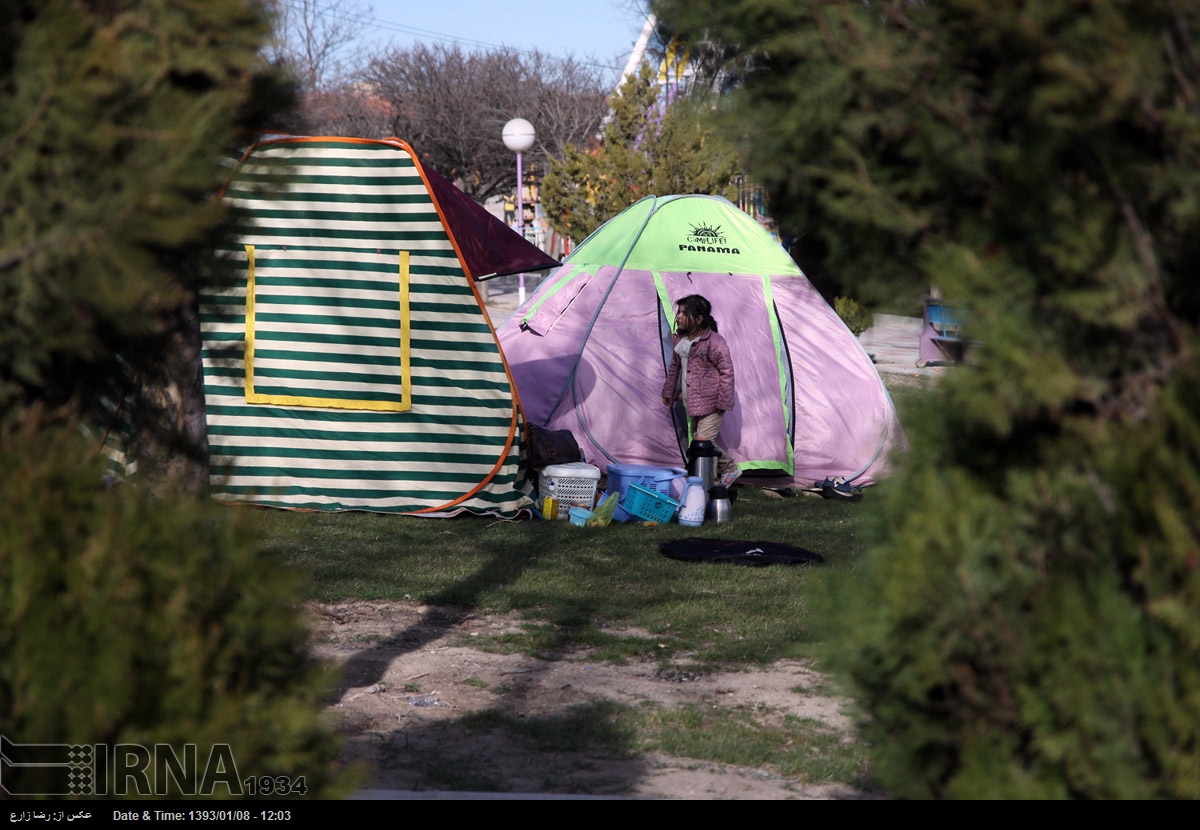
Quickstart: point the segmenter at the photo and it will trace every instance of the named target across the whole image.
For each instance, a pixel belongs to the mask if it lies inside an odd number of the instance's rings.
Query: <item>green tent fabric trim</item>
[[[672,313],[673,307],[660,270],[656,269],[649,269],[651,273],[659,299],[661,305],[667,315],[672,332],[675,333],[674,316]]]
[[[522,319],[522,323],[526,323],[534,316],[541,305],[574,280],[586,276],[591,276],[591,274],[580,269],[576,268],[570,268],[561,277],[536,303],[532,305]]]

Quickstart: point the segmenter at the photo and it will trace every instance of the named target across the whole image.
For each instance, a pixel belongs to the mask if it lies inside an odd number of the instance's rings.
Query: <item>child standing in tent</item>
[[[715,441],[720,430],[724,415],[734,404],[734,369],[728,344],[717,331],[717,324],[711,313],[711,303],[701,295],[689,295],[677,301],[676,332],[674,339],[674,353],[662,391],[663,404],[669,407],[678,399],[684,402],[693,439]],[[741,474],[733,460],[725,453],[720,464],[721,484],[728,486]]]

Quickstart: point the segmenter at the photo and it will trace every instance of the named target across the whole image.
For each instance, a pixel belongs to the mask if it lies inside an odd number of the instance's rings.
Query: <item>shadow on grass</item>
[[[620,661],[638,656],[664,663],[684,654],[695,665],[763,663],[795,653],[807,641],[806,587],[817,574],[810,566],[758,568],[680,562],[661,556],[657,543],[696,534],[696,529],[675,525],[574,528],[563,522],[497,523],[475,518],[438,521],[360,514],[292,516],[270,520],[279,533],[266,544],[286,560],[310,569],[314,598],[327,602],[354,600],[413,601],[426,606],[420,618],[350,659],[341,691],[377,683],[389,660],[423,649],[451,635],[473,613],[518,613],[528,620],[525,633],[478,640],[483,645],[552,660],[589,648],[600,659]],[[740,519],[720,533],[723,538],[758,538],[785,541],[823,552],[832,562],[823,572],[857,553],[854,525],[846,521],[864,505],[800,499],[771,500],[758,495],[739,504]],[[631,626],[637,633],[621,634]]]
[[[420,601],[427,606],[418,622],[407,626],[371,647],[352,656],[345,665],[339,696],[351,688],[368,686],[379,681],[391,662],[409,653],[419,651],[455,633],[458,626],[480,606],[482,597],[488,593],[512,584],[525,574],[531,563],[520,544],[501,546],[491,550],[484,561],[462,578],[442,589],[422,595]]]
[[[267,517],[265,549],[310,571],[314,597],[324,602],[371,601],[421,603],[420,618],[397,627],[345,661],[334,699],[381,682],[389,668],[410,655],[465,632],[462,624],[481,613],[518,613],[528,620],[524,633],[473,642],[530,655],[529,679],[539,676],[541,661],[562,659],[587,648],[593,659],[645,658],[668,666],[682,659],[692,667],[764,663],[785,655],[807,630],[803,597],[810,568],[753,568],[677,562],[660,555],[658,541],[695,535],[697,530],[676,525],[575,528],[563,523],[498,523],[476,518],[437,521],[365,514],[274,514]],[[537,683],[529,682],[504,693],[497,712],[458,718],[403,716],[398,725],[351,732],[354,751],[377,766],[379,786],[402,789],[418,786],[451,790],[620,793],[628,790],[648,772],[637,760],[632,738],[618,728],[611,713],[598,708],[537,710]],[[733,525],[722,529],[724,538],[766,538],[798,544],[823,552],[857,553],[852,525],[845,524],[863,505],[798,499],[780,500],[747,493]],[[525,729],[586,736],[595,746],[575,749],[550,748]],[[511,755],[543,778],[541,783],[507,769]],[[544,767],[538,754],[562,755],[557,766]],[[576,727],[600,728],[600,734]]]
[[[538,711],[539,699],[545,697],[535,677],[547,660],[557,660],[578,649],[592,627],[596,609],[587,603],[571,602],[553,609],[554,626],[538,626],[543,638],[536,653],[526,661],[527,675],[504,692],[497,708],[452,719],[404,717],[396,731],[349,735],[347,751],[373,764],[375,786],[387,789],[436,790],[464,792],[584,794],[617,796],[632,791],[647,774],[646,765],[635,756],[632,731],[620,723],[613,704],[601,703]],[[461,626],[496,590],[511,588],[536,562],[522,543],[496,546],[463,577],[439,590],[421,594],[425,607],[418,621],[398,629],[387,638],[351,656],[343,666],[337,699],[353,688],[368,687],[381,681],[391,665],[461,632]]]
[[[616,796],[631,793],[646,776],[646,768],[633,751],[635,733],[618,705],[597,702],[546,713],[526,713],[497,709],[471,713],[460,718],[411,722],[391,734],[355,735],[348,740],[348,752],[375,764],[377,787],[386,789],[468,791],[506,793],[566,793]]]
[[[633,750],[633,732],[616,717],[616,707],[605,703],[547,708],[537,678],[545,660],[560,659],[586,641],[599,608],[576,597],[560,602],[549,601],[556,589],[534,579],[535,602],[555,623],[527,662],[521,679],[498,696],[496,709],[449,718],[436,709],[405,709],[421,695],[413,689],[407,704],[401,696],[399,721],[369,725],[343,723],[345,761],[365,761],[371,766],[374,789],[619,795],[631,791],[647,772]],[[268,540],[267,548],[310,568],[318,585],[355,583],[358,598],[408,599],[423,604],[418,620],[398,624],[385,638],[351,654],[341,665],[337,687],[330,690],[329,703],[334,704],[351,691],[381,683],[391,668],[409,656],[463,633],[462,624],[498,602],[512,608],[514,588],[538,566],[540,557],[533,545],[570,547],[584,542],[584,537],[558,525],[509,524],[500,532],[485,533],[480,520],[452,520],[442,524],[362,515],[351,517],[294,516],[284,539]],[[320,544],[316,561],[304,562],[307,545],[293,540],[323,538],[333,544]],[[431,556],[454,557],[454,564],[418,573]]]
[[[697,768],[716,778],[695,778],[696,786],[718,786],[737,793],[743,785],[737,775],[749,775],[752,782],[774,782],[763,792],[799,794],[809,787],[822,786],[821,798],[858,800],[882,798],[867,775],[861,750],[849,745],[822,726],[796,718],[775,719],[775,725],[755,726],[747,713],[693,706],[666,708],[599,702],[540,712],[494,708],[451,719],[410,720],[391,734],[357,732],[348,739],[348,749],[356,758],[370,761],[376,769],[376,788],[394,790],[550,794],[585,794],[598,797],[637,797],[640,792],[659,792],[660,784],[648,783],[654,774],[642,754],[655,751],[680,760],[676,764],[656,762],[655,767],[669,776]],[[726,765],[743,768],[741,774]]]

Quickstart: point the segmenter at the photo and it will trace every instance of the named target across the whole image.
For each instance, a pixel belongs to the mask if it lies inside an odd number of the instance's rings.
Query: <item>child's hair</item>
[[[676,302],[676,306],[689,316],[699,318],[701,322],[701,327],[717,332],[717,323],[711,314],[711,305],[705,297],[695,294],[683,297]]]

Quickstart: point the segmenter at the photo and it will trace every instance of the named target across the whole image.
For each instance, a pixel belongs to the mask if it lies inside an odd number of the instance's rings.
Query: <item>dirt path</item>
[[[766,670],[708,675],[662,669],[655,663],[614,664],[589,661],[585,653],[553,661],[470,648],[470,638],[521,632],[514,618],[470,614],[408,602],[352,602],[333,605],[312,605],[319,653],[344,665],[344,682],[329,710],[346,736],[344,758],[364,762],[374,771],[369,786],[375,795],[442,791],[683,799],[854,799],[875,797],[843,786],[802,784],[770,770],[728,766],[662,755],[615,751],[611,741],[584,739],[577,745],[548,747],[535,736],[516,737],[512,724],[536,730],[550,723],[588,735],[601,719],[593,715],[614,704],[674,707],[692,704],[753,712],[755,717],[770,718],[790,714],[817,721],[848,736],[851,728],[841,701],[821,694],[822,678],[799,661],[780,661]]]

